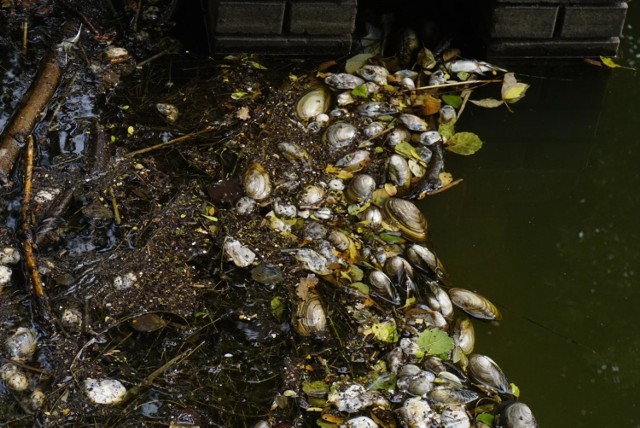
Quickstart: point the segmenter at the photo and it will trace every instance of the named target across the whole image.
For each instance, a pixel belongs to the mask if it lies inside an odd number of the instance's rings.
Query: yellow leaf
[[[518,101],[524,97],[529,85],[521,82],[517,81],[513,73],[505,73],[501,92],[503,100],[508,103],[514,103]]]
[[[621,66],[614,62],[612,58],[606,57],[601,56],[600,58],[603,64],[608,67],[611,68],[617,68],[621,67]]]

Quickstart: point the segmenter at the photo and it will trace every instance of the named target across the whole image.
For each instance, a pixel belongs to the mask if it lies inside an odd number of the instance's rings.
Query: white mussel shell
[[[369,151],[364,150],[358,150],[343,157],[336,162],[336,166],[347,171],[354,172],[359,171],[369,164],[371,160]]]
[[[178,118],[179,114],[178,108],[175,105],[166,103],[156,103],[156,110],[164,116],[166,121],[171,124],[176,122]]]
[[[271,194],[272,187],[271,186],[269,175],[259,163],[253,162],[243,174],[243,185],[246,195],[255,200],[258,201],[265,199]]]
[[[343,92],[339,94],[338,94],[336,98],[337,104],[340,106],[344,106],[352,104],[356,101],[355,100],[350,92]]]
[[[232,238],[228,238],[224,244],[223,249],[229,260],[231,260],[237,267],[241,268],[246,267],[250,265],[254,262],[256,258],[256,254],[250,249],[237,240]]]
[[[334,89],[341,90],[351,90],[355,88],[360,85],[364,84],[364,80],[357,76],[352,75],[347,73],[338,73],[336,74],[331,74],[325,78],[325,83],[329,86]]]
[[[345,196],[348,201],[355,204],[364,202],[370,199],[376,187],[375,180],[370,175],[364,174],[358,174],[351,179],[345,191]]]
[[[329,393],[327,401],[336,407],[340,412],[353,413],[358,412],[372,404],[372,398],[370,394],[362,385],[354,383],[340,385]]]
[[[0,366],[0,378],[5,381],[6,385],[11,389],[18,392],[25,391],[29,387],[30,383],[28,378],[24,372],[14,364],[8,363]]]
[[[295,205],[287,203],[283,203],[277,200],[274,204],[274,212],[277,217],[284,218],[294,218],[297,214],[297,209]]]
[[[11,280],[12,273],[12,269],[9,267],[4,265],[0,265],[0,290],[1,292],[2,286],[9,284]]]
[[[16,249],[12,247],[5,247],[0,250],[0,265],[12,265],[17,264],[20,260],[20,252]]]
[[[537,422],[530,408],[525,404],[521,402],[510,402],[505,405],[499,410],[495,420],[495,428],[538,428]]]
[[[432,145],[438,142],[442,142],[442,138],[441,134],[437,131],[433,130],[429,131],[426,131],[420,134],[418,138],[418,142],[422,144],[427,146]]]
[[[327,318],[324,308],[320,300],[318,295],[314,293],[310,293],[307,298],[299,303],[297,308],[294,323],[297,332],[303,336],[315,336],[320,335],[325,331]]]
[[[315,206],[321,202],[324,198],[326,194],[325,190],[321,187],[317,185],[307,185],[304,189],[300,198],[300,206],[305,207]]]
[[[321,86],[311,90],[301,97],[296,106],[296,112],[299,119],[306,121],[326,112],[330,103],[330,95],[328,90]]]
[[[443,428],[471,428],[471,422],[467,413],[464,406],[458,405],[448,405],[442,412],[440,416],[441,422]]]
[[[9,356],[13,361],[23,362],[31,358],[35,351],[37,346],[37,334],[34,330],[22,327],[19,327],[14,334],[7,338],[5,345]]]
[[[389,74],[387,69],[381,66],[373,65],[363,65],[357,72],[362,78],[370,82],[374,82],[379,85],[386,85]]]
[[[386,126],[383,122],[374,121],[369,124],[363,128],[362,132],[365,138],[370,139],[378,136],[385,130]]]
[[[371,228],[375,228],[379,227],[382,223],[382,213],[379,208],[374,206],[370,206],[370,207],[363,211],[359,215],[360,220],[366,223]]]
[[[388,134],[387,139],[388,144],[392,147],[394,147],[402,142],[407,142],[411,139],[411,135],[409,131],[404,127],[400,126],[395,128]]]
[[[345,423],[344,428],[378,428],[379,425],[373,420],[366,416],[360,416],[355,418],[350,419]]]
[[[357,134],[357,130],[354,125],[344,122],[338,122],[329,126],[325,132],[323,139],[332,149],[341,149],[349,146],[354,140]]]
[[[84,391],[90,401],[97,404],[110,405],[115,405],[123,401],[126,395],[127,391],[123,384],[119,381],[115,379],[110,379],[108,378],[98,379],[89,378],[84,381],[83,386]]]
[[[281,250],[285,252],[291,252],[297,260],[303,264],[306,270],[322,275],[328,275],[334,272],[328,266],[328,262],[326,258],[314,250],[303,248],[304,249],[286,250]]]
[[[333,179],[329,181],[328,185],[329,189],[333,190],[334,191],[340,191],[344,190],[345,186],[344,182],[340,179]]]
[[[464,354],[468,355],[472,353],[475,345],[475,333],[474,328],[472,323],[469,319],[465,318],[459,318],[454,325],[453,338],[455,345],[459,347]]]
[[[445,105],[440,109],[439,114],[439,122],[442,123],[447,123],[452,121],[455,122],[457,115],[456,111],[453,107],[449,105]]]
[[[237,201],[235,206],[236,212],[240,215],[247,215],[253,212],[256,208],[256,201],[248,196],[243,196]]]
[[[414,397],[406,400],[403,406],[398,411],[400,418],[405,425],[410,428],[428,428],[434,426],[439,426],[440,420],[439,415],[432,410],[428,402],[419,397]]]
[[[369,102],[359,106],[357,109],[358,113],[364,116],[375,117],[385,115],[390,115],[398,113],[398,109],[389,103],[385,102]]]
[[[402,189],[408,189],[411,183],[412,174],[407,161],[403,157],[393,153],[387,160],[386,165],[386,173],[388,182],[392,183]]]
[[[426,122],[418,116],[410,114],[400,114],[399,119],[410,131],[417,132],[422,132],[427,130],[428,126]]]

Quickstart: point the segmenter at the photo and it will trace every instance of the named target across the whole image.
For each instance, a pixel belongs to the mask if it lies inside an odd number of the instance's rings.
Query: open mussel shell
[[[310,293],[304,300],[299,303],[295,314],[294,325],[297,332],[302,336],[313,336],[322,335],[326,328],[326,322],[327,320],[325,310],[318,295],[314,293]]]
[[[538,428],[537,422],[530,408],[526,404],[519,402],[515,402],[511,402],[503,403],[498,409],[494,422],[494,427],[499,428]]]
[[[453,304],[469,315],[475,318],[487,320],[500,320],[502,317],[500,312],[493,303],[484,297],[478,294],[462,288],[451,288],[448,292]]]
[[[493,391],[507,394],[511,394],[512,392],[511,386],[505,375],[498,365],[490,358],[484,355],[477,354],[473,354],[468,356],[468,364],[467,368],[469,377],[473,382],[488,388]]]
[[[265,199],[270,195],[272,190],[269,175],[259,163],[253,162],[243,174],[243,187],[246,195],[255,200],[259,201]]]
[[[384,221],[391,226],[398,228],[404,238],[414,242],[422,243],[427,241],[427,221],[416,205],[409,201],[398,198],[389,198],[384,203],[382,211]]]
[[[357,129],[351,124],[344,122],[331,124],[327,129],[323,137],[324,141],[333,149],[341,149],[349,146],[354,140],[357,134]]]
[[[364,202],[370,199],[376,187],[376,182],[370,175],[364,174],[358,174],[352,178],[345,191],[345,197],[350,203],[357,204]]]
[[[311,90],[301,97],[296,106],[296,112],[299,119],[304,120],[312,119],[318,115],[326,112],[330,104],[330,92],[324,87],[320,86]]]

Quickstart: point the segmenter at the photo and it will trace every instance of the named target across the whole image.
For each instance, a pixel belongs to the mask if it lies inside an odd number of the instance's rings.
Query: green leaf
[[[415,147],[408,143],[403,141],[398,144],[394,147],[395,152],[400,155],[408,159],[413,159],[420,163],[424,166],[426,166],[426,164],[417,151]]]
[[[492,414],[488,413],[480,413],[480,414],[476,416],[476,421],[484,423],[490,426],[493,426],[494,417]]]
[[[339,425],[329,422],[328,422],[320,418],[316,420],[316,424],[318,428],[337,428],[338,426]]]
[[[383,373],[375,379],[367,389],[370,390],[390,390],[395,388],[396,384],[396,375],[393,373]]]
[[[520,396],[520,392],[519,388],[516,384],[512,383],[510,383],[511,388],[513,395],[517,398]]]
[[[459,109],[461,107],[462,103],[462,98],[458,95],[449,94],[447,95],[442,95],[442,100],[447,104],[455,108],[455,109]]]
[[[275,297],[271,300],[270,305],[272,311],[276,318],[280,319],[283,315],[284,314],[285,306],[282,298],[277,296],[278,297]]]
[[[328,393],[330,388],[326,382],[318,380],[319,381],[307,381],[303,382],[302,389],[305,394],[312,396],[322,396]]]
[[[396,343],[399,339],[398,333],[396,329],[395,323],[388,321],[374,324],[371,328],[372,332],[377,340],[388,343]]]
[[[259,63],[254,61],[250,61],[250,64],[253,68],[261,70],[267,70],[267,67],[266,67]]]
[[[401,236],[385,233],[384,232],[379,235],[382,240],[387,243],[391,244],[404,242],[404,240]]]
[[[439,126],[438,131],[442,136],[445,140],[450,138],[450,137],[454,135],[455,131],[454,124],[452,120],[451,122],[445,123],[441,123]]]
[[[360,281],[362,280],[364,276],[364,272],[359,267],[355,265],[350,265],[350,269],[348,274],[352,281],[355,282]]]
[[[475,134],[470,132],[460,132],[455,134],[450,138],[447,141],[446,149],[454,153],[462,155],[469,155],[473,154],[479,150],[482,146],[482,142],[479,137]]]
[[[351,94],[355,97],[367,98],[368,94],[367,87],[363,84],[364,85],[359,85],[354,88],[351,92]]]
[[[349,205],[347,210],[350,215],[356,215],[365,210],[370,206],[369,202],[366,203],[362,205],[356,204]]]
[[[350,284],[351,287],[361,292],[362,294],[367,295],[369,294],[369,287],[367,284],[360,282],[354,282]]]
[[[248,93],[243,91],[236,91],[231,94],[231,98],[235,100],[239,100],[249,94]]]
[[[505,73],[503,80],[503,84],[501,90],[502,99],[507,103],[512,104],[518,101],[524,97],[529,85],[524,83],[518,82],[515,77],[514,73]]]
[[[439,329],[427,329],[420,334],[417,339],[417,344],[421,351],[422,351],[426,354],[431,355],[448,354],[453,349],[454,345],[453,339],[444,331]]]

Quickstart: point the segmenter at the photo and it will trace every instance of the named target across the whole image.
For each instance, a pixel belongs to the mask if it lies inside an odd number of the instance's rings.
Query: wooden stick
[[[32,285],[35,298],[40,310],[39,314],[45,322],[51,323],[51,312],[48,300],[44,290],[37,263],[33,247],[32,235],[30,225],[30,209],[34,155],[34,139],[32,135],[27,136],[27,143],[25,155],[24,188],[21,216],[22,223],[21,228],[24,234],[23,247],[24,258]]]
[[[128,153],[123,157],[128,158],[141,154],[160,149],[165,147],[171,145],[185,141],[202,134],[214,131],[217,128],[210,126],[198,131],[178,137],[168,141],[151,146]]]
[[[436,85],[432,85],[419,87],[414,90],[417,91],[433,89],[439,89],[455,87],[462,86],[480,86],[485,85],[491,83],[499,83],[503,80],[493,80],[476,80],[456,82],[452,82]]]

